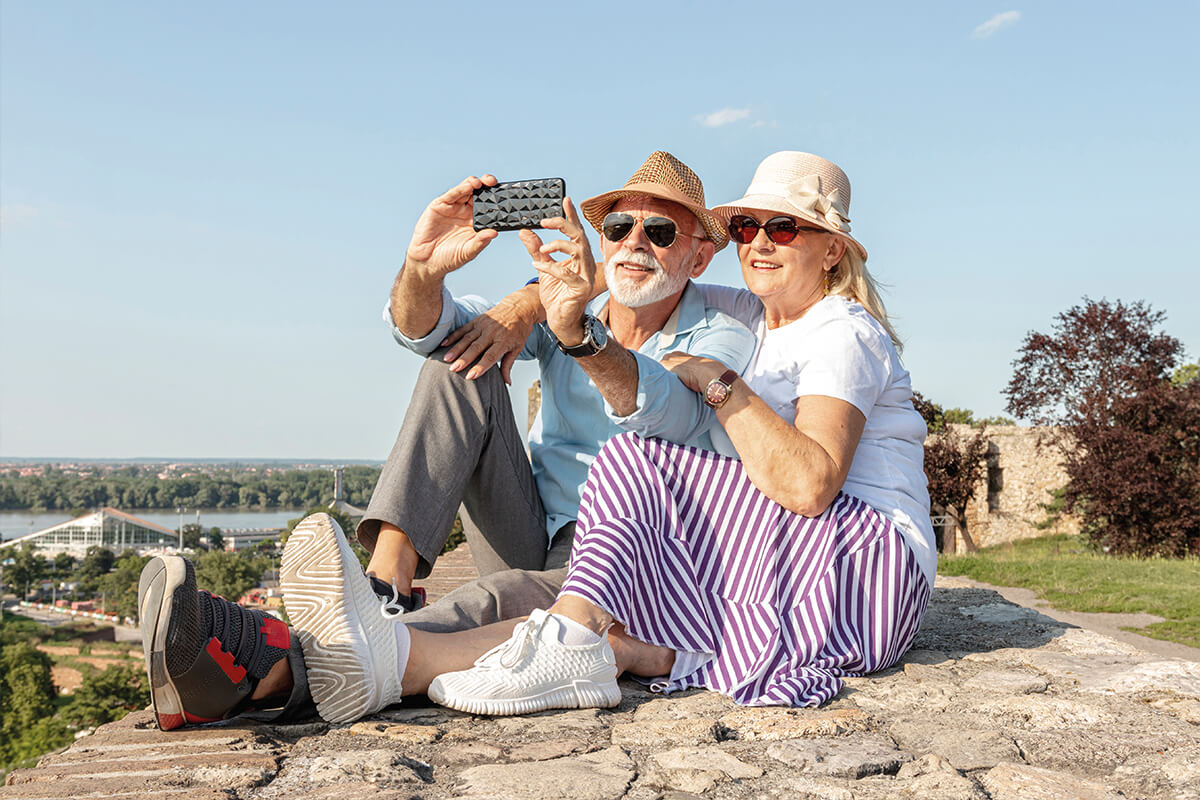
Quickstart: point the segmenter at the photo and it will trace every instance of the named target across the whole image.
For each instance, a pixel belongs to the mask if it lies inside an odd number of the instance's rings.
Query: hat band
[[[747,196],[762,194],[776,196],[782,198],[810,219],[822,221],[838,232],[850,233],[850,221],[839,195],[839,190],[835,188],[827,194],[822,194],[820,190],[820,176],[810,175],[787,184],[770,181],[754,181],[747,190]]]

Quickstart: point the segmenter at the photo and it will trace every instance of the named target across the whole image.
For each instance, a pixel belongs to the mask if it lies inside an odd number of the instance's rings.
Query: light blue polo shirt
[[[749,363],[757,344],[754,335],[741,323],[718,309],[706,306],[700,291],[689,281],[677,307],[661,330],[649,338],[634,354],[638,366],[637,409],[625,418],[616,415],[576,360],[562,353],[546,323],[536,324],[519,358],[539,360],[542,397],[540,411],[528,435],[532,469],[546,514],[548,538],[577,516],[581,492],[591,463],[605,442],[625,431],[714,450],[708,430],[717,423],[713,410],[657,361],[664,355],[678,350],[719,360],[740,374]],[[407,337],[394,326],[388,304],[383,315],[398,343],[419,354],[429,356],[450,332],[494,305],[478,295],[455,298],[444,287],[441,318],[431,332],[418,340]],[[602,319],[608,296],[606,292],[589,303],[589,313]]]

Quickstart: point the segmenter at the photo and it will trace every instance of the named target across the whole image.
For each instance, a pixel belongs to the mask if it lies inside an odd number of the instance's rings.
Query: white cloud
[[[699,115],[697,118],[704,127],[718,127],[733,123],[748,117],[750,113],[750,109],[746,108],[741,109],[725,108],[718,111],[707,114]]]
[[[1021,16],[1020,12],[1014,10],[1000,13],[975,28],[972,34],[972,38],[987,38],[1015,24],[1020,20]]]

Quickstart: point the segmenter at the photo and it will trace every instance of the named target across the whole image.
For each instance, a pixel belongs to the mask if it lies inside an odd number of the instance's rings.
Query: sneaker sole
[[[541,693],[520,698],[493,699],[489,698],[465,698],[448,695],[439,680],[435,678],[428,690],[429,698],[440,705],[470,714],[499,716],[520,715],[551,709],[604,708],[614,707],[620,704],[622,698],[620,689],[615,682],[603,684],[588,680],[575,680],[569,685]]]
[[[140,626],[147,672],[150,682],[152,704],[158,726],[162,730],[171,730],[185,725],[184,711],[179,693],[171,680],[165,665],[165,650],[175,591],[186,582],[186,564],[183,558],[172,556],[161,556],[151,560],[154,567],[144,570],[139,580],[138,603]]]
[[[377,663],[368,642],[394,642],[393,623],[383,618],[373,592],[367,586],[368,597],[360,597],[346,581],[344,565],[359,563],[348,542],[328,516],[321,514],[304,519],[290,534],[281,559],[281,585],[289,618],[303,648],[310,690],[320,716],[327,721],[336,723],[353,721],[376,709],[376,674],[397,674],[395,646],[383,647],[383,663]],[[392,657],[389,664],[385,655],[390,652]]]

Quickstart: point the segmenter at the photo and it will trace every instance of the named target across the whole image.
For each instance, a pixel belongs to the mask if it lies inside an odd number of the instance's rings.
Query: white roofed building
[[[20,546],[27,542],[33,544],[39,554],[52,556],[65,552],[81,558],[90,546],[99,546],[118,553],[131,548],[142,554],[179,546],[179,536],[177,532],[110,507],[105,507],[97,511],[25,536],[3,542],[5,546]]]

